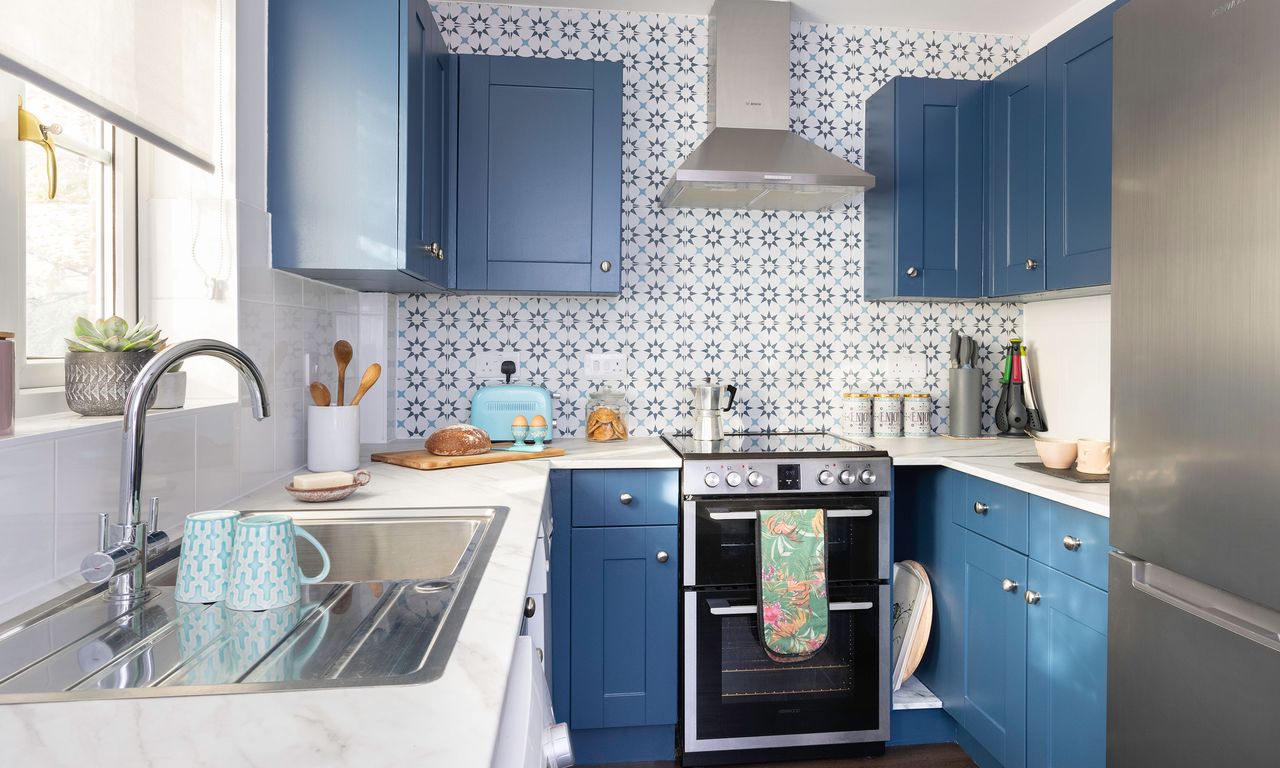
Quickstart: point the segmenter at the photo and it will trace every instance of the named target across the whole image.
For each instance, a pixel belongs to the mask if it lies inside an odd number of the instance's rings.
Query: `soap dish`
[[[357,489],[369,483],[371,476],[369,470],[359,469],[354,474],[354,482],[347,485],[317,489],[295,489],[291,483],[284,488],[296,499],[301,502],[314,503],[331,502],[345,499],[352,495]]]

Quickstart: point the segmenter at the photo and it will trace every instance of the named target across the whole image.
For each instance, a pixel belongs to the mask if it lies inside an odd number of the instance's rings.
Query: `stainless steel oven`
[[[680,729],[684,766],[881,753],[889,736],[890,690],[890,460],[882,453],[824,435],[764,435],[729,438],[715,445],[667,439],[682,456],[682,723]],[[757,602],[759,511],[788,508],[821,508],[826,514],[829,635],[822,650],[804,662],[779,663],[769,658],[761,643]]]

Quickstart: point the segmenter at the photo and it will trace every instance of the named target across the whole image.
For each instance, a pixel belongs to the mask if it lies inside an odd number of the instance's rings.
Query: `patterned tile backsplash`
[[[691,407],[685,390],[694,379],[708,374],[740,386],[731,428],[811,430],[835,427],[833,405],[841,389],[926,389],[934,396],[934,429],[947,424],[946,374],[948,333],[954,326],[979,339],[981,364],[989,371],[984,425],[991,426],[1001,340],[1021,331],[1021,307],[1007,304],[873,303],[863,300],[863,210],[860,198],[844,209],[818,213],[663,210],[656,201],[671,171],[706,135],[707,23],[705,17],[442,2],[434,7],[447,43],[458,53],[623,60],[624,64],[623,269],[620,298],[405,295],[398,297],[396,432],[411,438],[468,418],[470,397],[481,382],[474,373],[476,353],[515,349],[524,359],[518,380],[546,385],[557,397],[557,433],[582,434],[587,393],[602,385],[583,376],[583,357],[592,350],[623,353],[629,369],[623,384],[630,399],[634,432],[654,434],[689,428]],[[1007,36],[792,23],[792,130],[856,163],[863,162],[863,101],[895,74],[987,79],[1018,60],[1024,41]],[[896,381],[893,361],[906,353],[925,356],[927,373],[923,381]]]

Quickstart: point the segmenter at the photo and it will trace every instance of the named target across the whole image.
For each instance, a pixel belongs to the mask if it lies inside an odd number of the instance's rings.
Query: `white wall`
[[[1045,25],[1031,34],[1028,38],[1025,54],[1028,55],[1044,47],[1049,42],[1075,26],[1108,5],[1115,0],[1081,0],[1053,19]]]
[[[1049,428],[1047,435],[1069,439],[1087,437],[1109,439],[1110,430],[1111,326],[1111,296],[1099,296],[1027,303],[1024,307],[1023,330],[1029,347],[1033,376]]]

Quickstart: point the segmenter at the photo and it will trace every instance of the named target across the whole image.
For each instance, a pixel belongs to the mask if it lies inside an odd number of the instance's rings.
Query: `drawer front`
[[[1030,500],[1030,555],[1033,559],[1105,591],[1107,587],[1109,542],[1109,519],[1059,503],[1033,496]]]
[[[572,525],[578,527],[645,525],[675,525],[678,520],[678,470],[583,470],[573,472]]]
[[[963,496],[953,508],[953,518],[955,522],[968,529],[1023,554],[1028,554],[1028,494],[976,477],[965,475]]]

